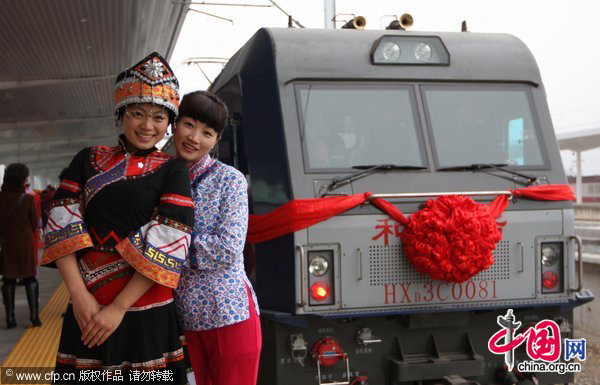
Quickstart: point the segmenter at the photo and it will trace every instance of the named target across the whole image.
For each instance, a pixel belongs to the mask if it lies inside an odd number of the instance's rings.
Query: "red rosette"
[[[464,282],[493,264],[493,257],[492,252],[495,248],[497,242],[501,240],[502,236],[498,223],[487,205],[476,203],[471,197],[453,195],[440,197],[436,200],[431,199],[427,201],[424,208],[411,215],[407,224],[401,234],[404,253],[417,271],[429,275],[432,279],[453,282]]]

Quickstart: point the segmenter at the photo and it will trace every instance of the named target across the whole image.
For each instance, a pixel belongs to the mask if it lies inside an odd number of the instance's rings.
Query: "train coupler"
[[[312,354],[316,361],[317,365],[318,385],[350,385],[350,375],[349,357],[342,349],[337,340],[332,337],[323,337],[316,342],[312,350]],[[344,360],[346,371],[344,380],[340,381],[326,382],[322,382],[321,367],[330,367],[336,364],[340,360]]]

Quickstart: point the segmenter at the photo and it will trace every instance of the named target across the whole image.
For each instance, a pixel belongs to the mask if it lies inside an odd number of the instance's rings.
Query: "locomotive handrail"
[[[305,267],[304,257],[305,253],[303,245],[297,244],[296,248],[300,255],[300,263],[301,275],[300,279],[301,283],[301,293],[302,297],[300,301],[295,305],[299,308],[304,307],[306,304],[305,300],[308,296],[308,282],[305,283],[305,272],[306,268]]]
[[[520,263],[520,267],[518,271],[518,273],[523,273],[524,271],[524,243],[522,242],[517,242],[517,245],[519,249]]]
[[[577,268],[578,276],[578,287],[574,290],[578,292],[583,288],[583,259],[582,252],[583,248],[582,245],[582,241],[580,237],[576,235],[573,235],[569,236],[570,241],[571,240],[575,240],[577,242],[578,246],[578,262]]]
[[[358,275],[357,280],[361,280],[363,279],[362,264],[362,251],[359,247],[358,249],[357,247],[356,252],[358,259]]]
[[[500,190],[496,191],[477,191],[455,192],[435,192],[413,193],[389,193],[371,194],[368,198],[369,200],[377,198],[403,198],[426,197],[433,197],[453,195],[485,196],[489,196],[492,195],[496,196],[501,195],[507,195],[510,200],[513,196],[513,192],[506,190]]]

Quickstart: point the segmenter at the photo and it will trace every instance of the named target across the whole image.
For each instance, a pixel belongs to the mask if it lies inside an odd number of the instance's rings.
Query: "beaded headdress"
[[[115,92],[115,113],[123,106],[136,103],[151,103],[163,106],[173,112],[176,117],[178,113],[178,107],[180,102],[179,93],[179,84],[172,70],[166,60],[157,52],[153,52],[132,67],[120,73],[117,78]]]

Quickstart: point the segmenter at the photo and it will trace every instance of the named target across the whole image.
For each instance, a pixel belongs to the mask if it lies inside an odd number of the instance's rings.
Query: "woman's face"
[[[149,103],[143,103],[128,105],[122,118],[123,130],[129,146],[128,151],[146,150],[154,147],[165,135],[169,122],[168,113],[163,107]]]
[[[212,149],[219,139],[218,134],[213,128],[209,127],[204,123],[189,117],[183,115],[177,122],[174,137],[174,141],[176,152],[178,157],[185,160],[189,165],[194,163],[202,158]]]

